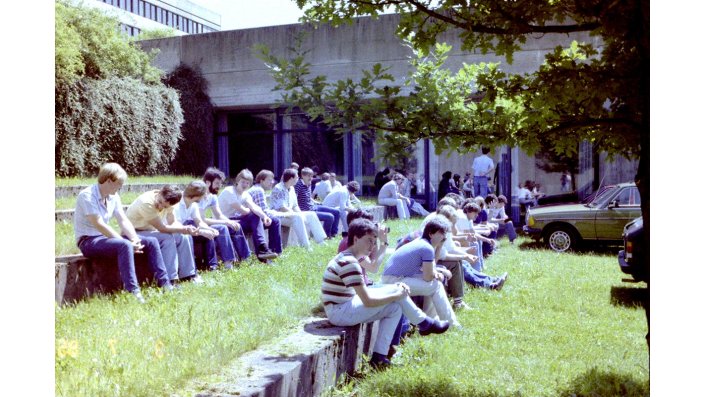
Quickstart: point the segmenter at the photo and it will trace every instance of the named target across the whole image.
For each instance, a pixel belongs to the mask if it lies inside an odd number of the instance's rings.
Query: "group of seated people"
[[[333,187],[320,204],[312,199],[312,181],[315,173],[309,168],[303,168],[300,173],[291,167],[284,171],[279,182],[275,185],[273,171],[262,170],[255,176],[245,168],[236,176],[234,185],[223,188],[226,177],[223,172],[213,167],[207,169],[201,180],[191,181],[183,191],[171,185],[142,193],[125,211],[117,193],[127,179],[127,174],[121,166],[115,163],[106,163],[100,169],[97,183],[82,190],[78,195],[74,217],[74,231],[77,244],[83,255],[89,258],[117,258],[119,272],[125,289],[133,294],[139,302],[144,302],[137,280],[134,265],[134,253],[145,253],[149,265],[159,286],[167,291],[173,290],[177,282],[189,280],[195,283],[203,282],[196,269],[195,243],[202,249],[200,255],[211,269],[216,269],[221,259],[225,269],[233,268],[234,263],[252,256],[246,237],[251,234],[256,257],[263,263],[275,258],[282,252],[281,224],[289,227],[297,244],[310,249],[310,236],[317,244],[338,235],[340,220],[345,220],[348,212],[356,208],[353,203],[359,203],[354,194],[360,189],[356,181]],[[108,223],[114,217],[120,230],[116,230]],[[347,223],[343,221],[342,226],[343,235],[347,235]],[[265,192],[272,190],[268,200]]]
[[[381,368],[389,365],[404,332],[413,323],[422,335],[445,332],[451,327],[461,327],[454,311],[468,307],[463,301],[464,284],[500,291],[507,278],[507,273],[497,277],[483,273],[484,260],[497,246],[497,231],[507,230],[511,242],[516,236],[501,207],[506,198],[489,195],[484,199],[462,199],[458,194],[449,194],[440,201],[436,212],[428,214],[418,230],[400,239],[387,261],[378,284],[372,283],[367,274],[379,272],[387,254],[389,229],[383,224],[373,223],[370,211],[351,206],[350,199],[360,187],[355,181],[333,188],[320,205],[313,201],[311,185],[313,170],[304,167],[299,174],[294,168],[286,169],[276,186],[272,171],[262,170],[255,177],[246,169],[237,174],[234,185],[223,188],[225,175],[216,168],[209,168],[201,180],[192,181],[182,192],[170,185],[143,193],[124,211],[118,192],[127,178],[126,172],[115,162],[101,166],[97,183],[79,192],[74,218],[76,241],[85,257],[117,257],[119,272],[124,286],[139,302],[144,303],[134,268],[134,253],[144,252],[158,285],[167,292],[173,290],[177,282],[188,280],[201,284],[194,260],[194,243],[203,243],[208,266],[214,269],[219,265],[218,256],[226,269],[252,255],[244,234],[252,234],[256,256],[262,261],[276,258],[282,251],[280,224],[290,225],[302,245],[307,243],[309,232],[317,243],[338,235],[338,222],[342,220],[343,237],[336,256],[329,262],[324,272],[321,290],[321,300],[329,320],[334,325],[345,326],[380,320],[371,366]],[[116,218],[120,233],[108,224],[111,218]],[[265,192],[272,190],[269,201],[265,197]],[[268,234],[268,243],[264,237],[265,229]]]
[[[384,206],[395,207],[399,219],[409,219],[412,212],[421,216],[427,216],[429,213],[422,205],[409,197],[403,194],[404,187],[408,182],[406,177],[400,171],[392,174],[391,179],[380,186],[378,194],[378,203]]]
[[[462,328],[454,312],[469,307],[463,302],[465,282],[472,287],[501,290],[508,276],[506,272],[500,276],[490,276],[482,272],[485,258],[497,247],[498,230],[507,232],[511,243],[517,237],[513,225],[504,212],[507,197],[490,195],[484,198],[465,199],[451,192],[439,202],[436,212],[427,215],[419,229],[399,239],[382,272],[381,283],[375,284],[370,281],[368,273],[378,273],[389,245],[388,236],[389,229],[383,224],[374,224],[372,215],[362,208],[348,213],[349,234],[339,245],[338,253],[328,264],[324,274],[321,290],[321,298],[327,318],[333,325],[347,326],[379,320],[379,327],[370,363],[373,368],[388,367],[404,332],[412,324],[416,325],[421,335],[444,332],[451,327]]]

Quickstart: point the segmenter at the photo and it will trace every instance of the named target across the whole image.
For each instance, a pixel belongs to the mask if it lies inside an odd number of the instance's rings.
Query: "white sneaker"
[[[201,277],[199,274],[196,274],[191,280],[192,283],[195,284],[202,284],[205,282]]]
[[[135,290],[131,292],[132,294],[139,303],[143,304],[147,303],[142,295],[140,290]]]

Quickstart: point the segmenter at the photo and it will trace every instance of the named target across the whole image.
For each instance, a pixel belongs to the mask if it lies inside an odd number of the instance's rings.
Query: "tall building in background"
[[[73,2],[103,10],[107,14],[119,17],[122,31],[130,36],[136,36],[143,30],[163,29],[168,27],[176,30],[178,35],[214,32],[221,30],[221,15],[216,12],[188,0],[151,0],[147,1],[141,0],[85,0]]]

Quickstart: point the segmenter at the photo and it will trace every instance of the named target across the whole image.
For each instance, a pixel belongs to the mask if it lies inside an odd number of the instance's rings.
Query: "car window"
[[[626,187],[621,190],[618,195],[614,198],[618,203],[619,206],[636,206],[640,205],[640,195],[638,189],[635,187]]]
[[[608,201],[614,194],[615,186],[610,186],[598,194],[592,201],[589,205],[593,207],[597,207],[605,205]]]

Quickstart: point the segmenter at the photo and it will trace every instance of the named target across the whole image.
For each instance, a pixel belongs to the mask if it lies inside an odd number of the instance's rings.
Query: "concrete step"
[[[327,319],[314,317],[303,321],[297,332],[288,336],[282,340],[244,355],[223,370],[216,383],[208,382],[206,391],[203,385],[195,388],[197,397],[219,397],[228,396],[251,397],[318,396],[337,384],[345,374],[351,375],[360,368],[363,354],[371,356],[378,328],[378,321],[347,327],[337,327],[330,324]]]
[[[151,184],[126,184],[121,188],[121,192],[131,192],[142,193],[150,190],[161,189],[166,183],[153,183]],[[77,196],[79,192],[89,185],[78,185],[74,186],[55,186],[55,198],[69,197],[73,197]],[[188,184],[177,184],[173,184],[183,190]]]

